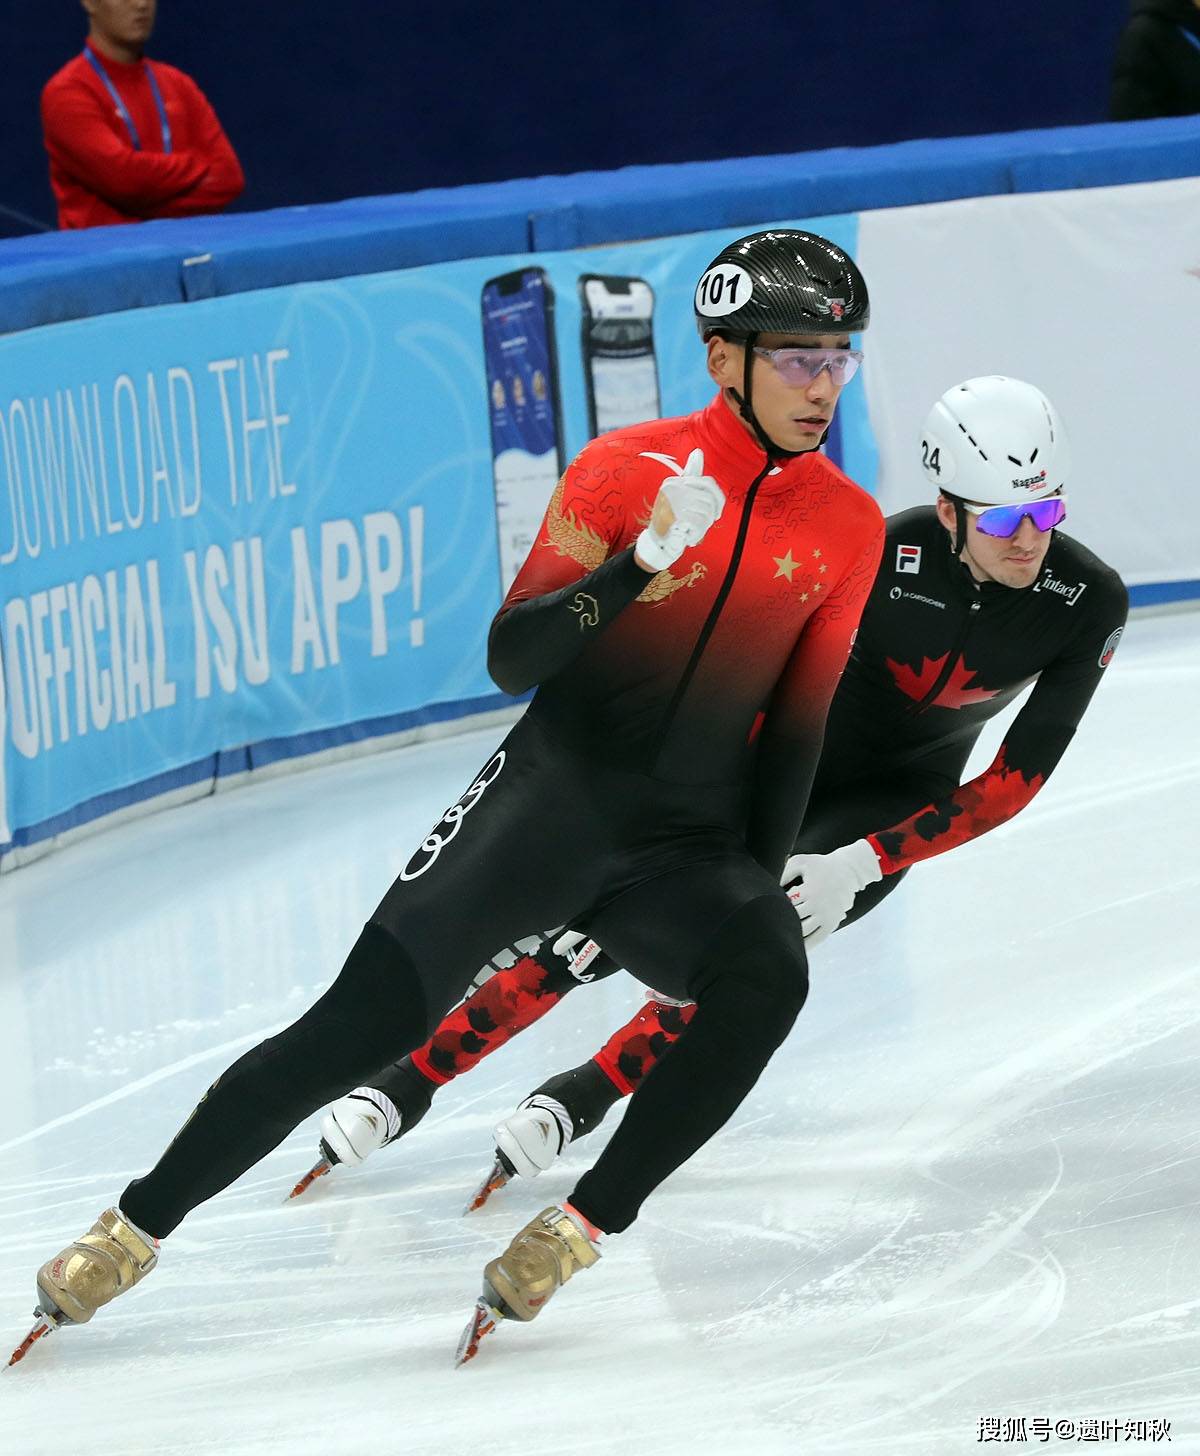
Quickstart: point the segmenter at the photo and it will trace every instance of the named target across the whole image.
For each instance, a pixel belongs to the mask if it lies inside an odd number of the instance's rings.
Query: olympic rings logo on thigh
[[[481,772],[478,778],[453,806],[446,811],[439,822],[421,844],[399,876],[402,881],[412,881],[424,874],[437,860],[443,848],[457,836],[464,818],[477,803],[485,791],[498,777],[506,762],[506,752],[499,749]],[[418,862],[420,856],[426,857]]]

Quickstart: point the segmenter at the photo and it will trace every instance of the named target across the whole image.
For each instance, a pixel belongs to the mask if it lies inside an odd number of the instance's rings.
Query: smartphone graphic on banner
[[[582,343],[590,430],[593,435],[656,418],[662,413],[653,337],[654,292],[648,283],[636,277],[582,275],[579,285],[582,314]]]
[[[531,266],[489,280],[482,289],[482,320],[493,460],[493,479],[502,593],[506,592],[533,544],[548,503],[564,467],[560,405],[554,333],[553,292],[543,269]]]

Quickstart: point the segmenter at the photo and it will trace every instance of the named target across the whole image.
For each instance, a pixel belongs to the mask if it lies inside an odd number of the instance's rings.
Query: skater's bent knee
[[[804,1005],[808,990],[807,963],[799,920],[785,896],[769,894],[747,903],[726,921],[711,942],[693,980],[693,994],[700,1003],[717,993],[742,1007],[747,1018],[776,1029],[781,1040]]]

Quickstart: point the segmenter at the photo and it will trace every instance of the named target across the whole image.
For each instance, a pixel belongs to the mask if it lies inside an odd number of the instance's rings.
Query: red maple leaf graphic
[[[936,659],[923,658],[918,671],[887,658],[886,663],[899,689],[915,701],[920,702],[931,691],[945,667],[948,653]],[[966,686],[975,674],[961,658],[954,664],[949,677],[930,706],[957,708],[973,703],[985,701],[997,695],[998,690]]]

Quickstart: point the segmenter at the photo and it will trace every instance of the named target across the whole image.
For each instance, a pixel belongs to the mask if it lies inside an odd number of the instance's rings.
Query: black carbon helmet
[[[837,245],[818,235],[799,230],[781,229],[752,233],[726,246],[713,260],[697,284],[693,303],[701,337],[717,334],[739,341],[762,332],[807,335],[864,331],[869,325],[869,299],[865,280],[853,260]]]

